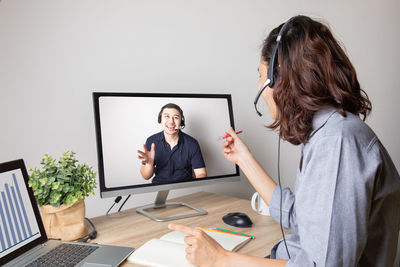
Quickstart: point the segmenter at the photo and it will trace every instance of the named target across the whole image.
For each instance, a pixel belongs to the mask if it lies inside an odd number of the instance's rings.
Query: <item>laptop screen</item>
[[[37,205],[31,189],[27,186],[28,176],[23,160],[14,161],[0,164],[0,260],[0,264],[12,259],[36,245],[47,240],[43,227]]]

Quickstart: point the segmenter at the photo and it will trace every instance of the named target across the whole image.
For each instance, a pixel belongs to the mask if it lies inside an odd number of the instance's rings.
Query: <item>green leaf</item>
[[[39,178],[40,186],[45,186],[48,180],[48,178],[41,178],[40,180]]]
[[[63,186],[62,190],[65,194],[66,193],[70,191],[70,187],[72,190],[72,187],[71,187],[67,184],[66,184],[64,185]]]
[[[52,190],[55,190],[60,191],[61,185],[60,187],[60,182],[56,182],[52,183]]]
[[[59,206],[61,203],[60,204],[61,194],[55,191],[54,191],[50,194],[50,198],[49,203],[53,205],[55,205],[55,204]]]

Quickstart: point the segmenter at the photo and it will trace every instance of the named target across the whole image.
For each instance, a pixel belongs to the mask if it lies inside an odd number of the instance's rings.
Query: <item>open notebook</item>
[[[129,256],[127,260],[130,262],[147,266],[162,267],[171,267],[180,266],[178,267],[195,266],[186,260],[185,253],[185,249],[187,246],[184,242],[184,238],[186,234],[177,231],[173,231],[164,235],[158,239],[152,239],[145,243]],[[251,236],[234,235],[226,233],[207,231],[206,233],[218,242],[224,249],[232,251],[237,251],[251,240]]]

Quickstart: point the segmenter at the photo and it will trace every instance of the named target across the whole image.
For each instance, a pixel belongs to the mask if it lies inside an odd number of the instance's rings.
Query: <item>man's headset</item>
[[[274,67],[279,44],[281,40],[283,34],[286,33],[287,29],[288,28],[290,23],[294,18],[294,17],[285,22],[285,23],[280,30],[276,39],[276,44],[274,45],[272,53],[267,72],[267,78],[265,82],[257,94],[255,100],[254,99],[254,104],[256,112],[259,116],[263,115],[258,111],[257,107],[257,103],[262,93],[268,85],[271,88],[273,88],[277,79],[279,75],[279,68],[278,66]]]
[[[161,109],[158,115],[158,123],[161,123],[161,119],[163,110],[166,108],[172,108],[178,110],[181,116],[181,122],[180,127],[181,129],[185,128],[185,120],[182,109],[177,105],[173,103],[169,103],[165,105],[164,105]]]

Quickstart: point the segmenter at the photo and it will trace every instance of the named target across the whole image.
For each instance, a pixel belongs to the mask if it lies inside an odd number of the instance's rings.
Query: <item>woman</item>
[[[262,97],[268,106],[270,114],[274,121],[269,128],[278,130],[281,138],[295,145],[301,144],[302,150],[294,195],[288,188],[280,188],[262,168],[239,137],[230,129],[230,136],[223,145],[223,153],[227,160],[238,165],[270,208],[271,216],[279,223],[280,201],[282,193],[282,225],[291,234],[286,236],[286,242],[280,242],[273,247],[270,259],[252,257],[226,251],[202,231],[181,225],[169,225],[170,229],[179,230],[190,235],[186,238],[188,260],[199,266],[386,266],[393,266],[398,238],[400,221],[400,177],[390,157],[371,129],[360,118],[365,119],[371,110],[370,101],[359,85],[354,68],[345,53],[326,26],[305,16],[297,16],[272,31],[265,41],[259,66],[260,79],[259,88]],[[272,56],[277,45],[276,57]]]

